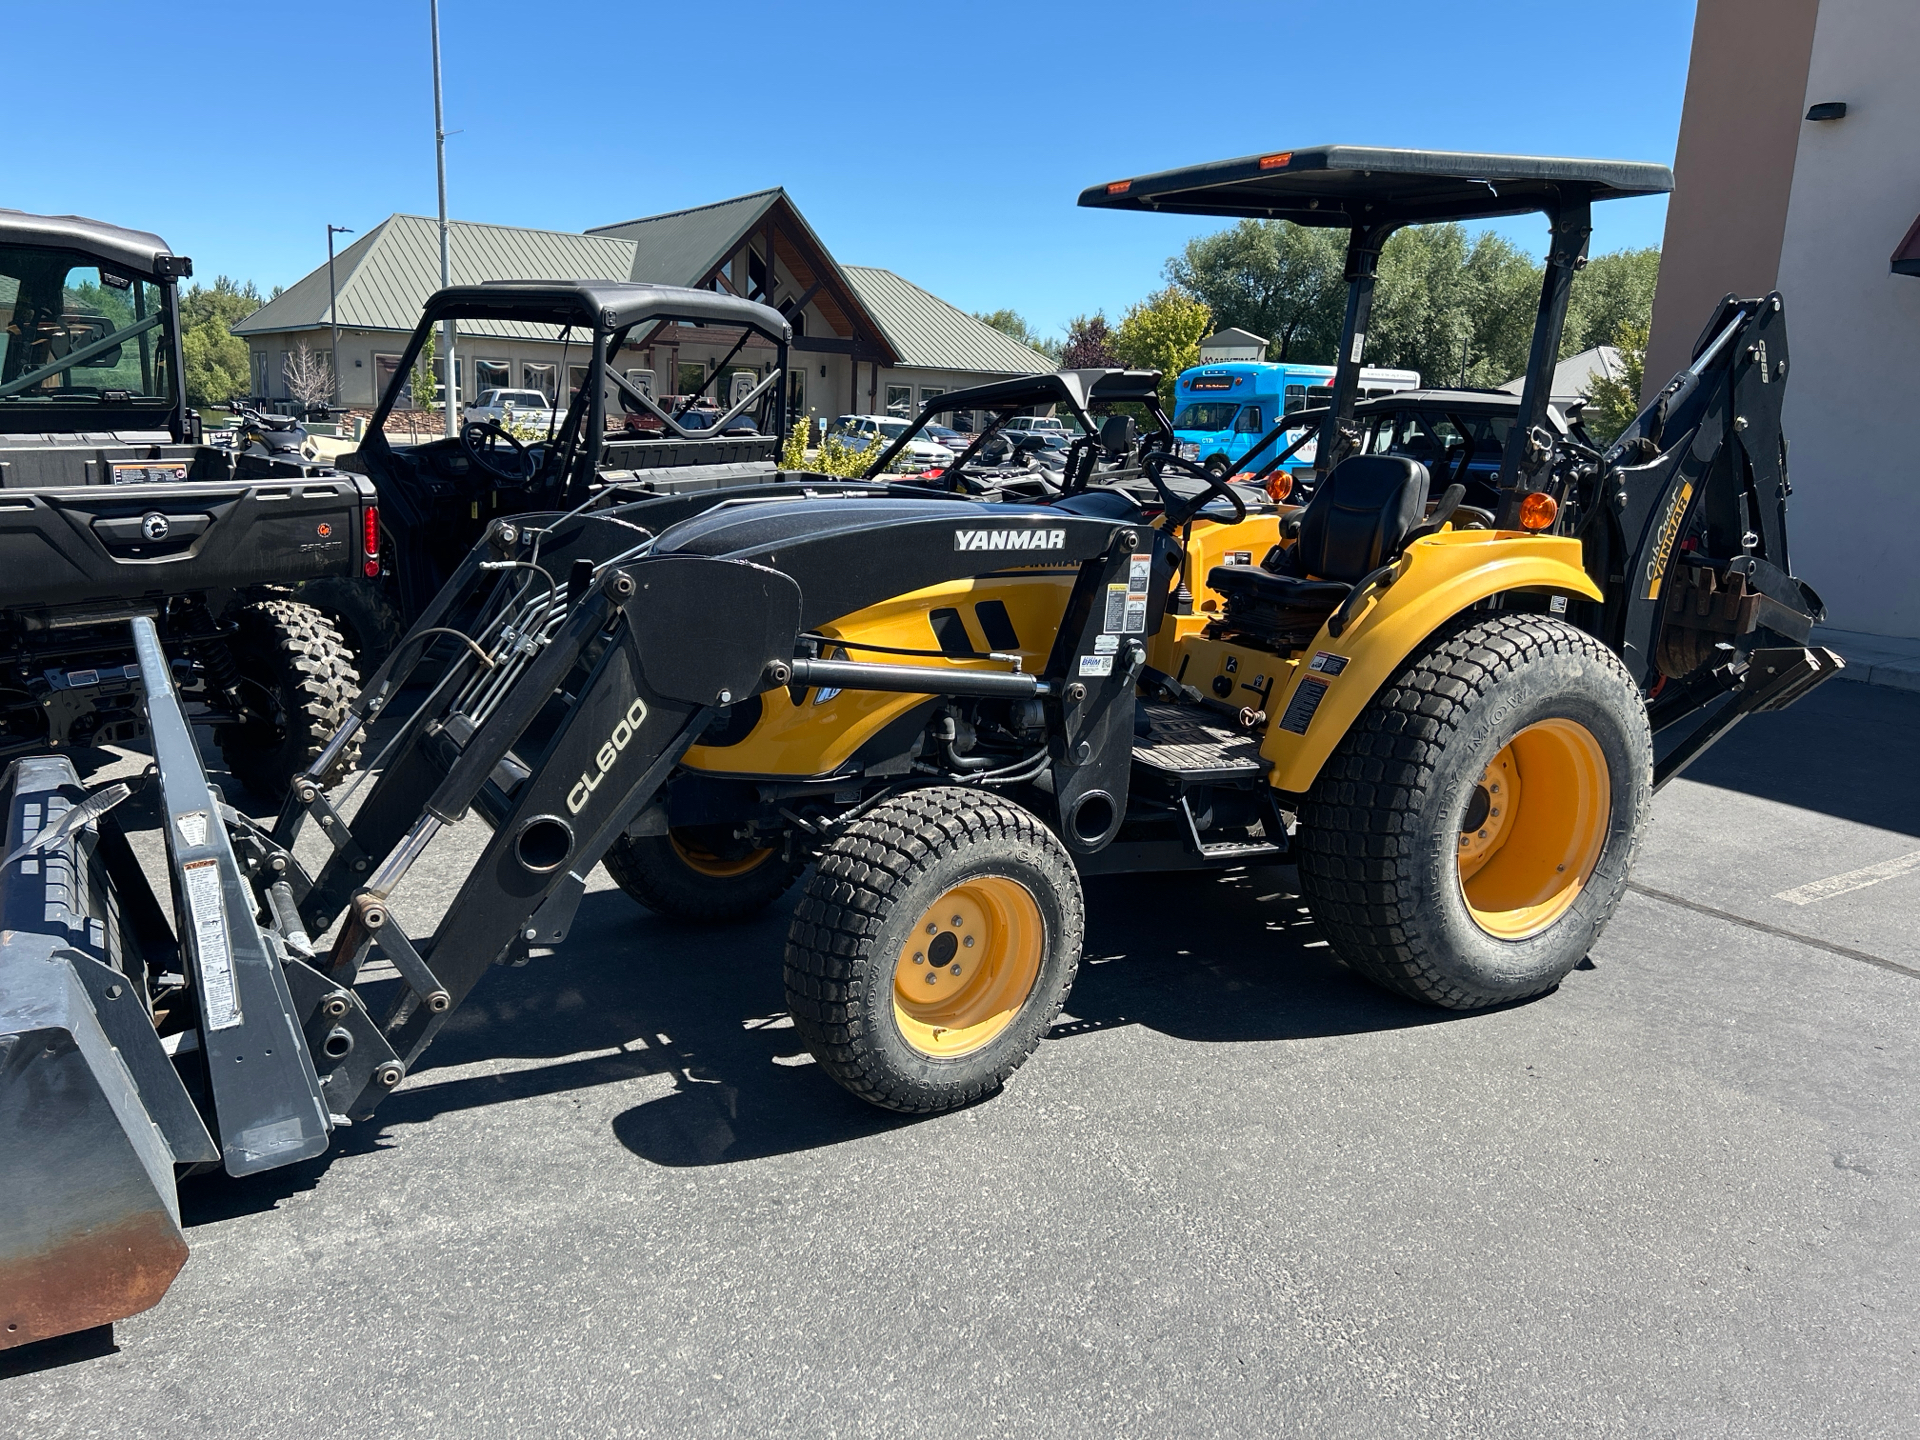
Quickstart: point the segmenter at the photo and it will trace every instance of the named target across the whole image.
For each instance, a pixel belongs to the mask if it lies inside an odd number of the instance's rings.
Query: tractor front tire
[[[1623,892],[1651,799],[1652,746],[1644,700],[1619,658],[1593,637],[1562,621],[1535,615],[1497,614],[1463,618],[1442,631],[1374,697],[1329,758],[1300,812],[1300,879],[1308,907],[1336,954],[1359,974],[1417,1001],[1467,1011],[1528,998],[1551,989],[1589,953]]]
[[[235,631],[227,640],[248,712],[216,727],[216,741],[229,770],[257,795],[277,802],[286,796],[291,779],[312,763],[347,716],[347,708],[358,692],[359,678],[343,638],[324,614],[310,606],[294,601],[274,600],[251,603],[238,612]],[[326,780],[330,784],[352,771],[359,758],[358,742],[350,745]]]
[[[848,1091],[876,1106],[908,1114],[934,1114],[964,1106],[997,1091],[1037,1047],[1074,983],[1083,938],[1084,904],[1077,874],[1062,843],[1030,812],[996,795],[941,786],[915,791],[884,802],[851,824],[821,857],[790,926],[785,963],[786,995],[796,1030],[821,1067]]]
[[[627,896],[659,915],[703,923],[729,923],[749,919],[789,889],[804,865],[783,858],[778,847],[760,848],[718,832],[719,826],[675,829],[665,836],[623,837],[610,846],[601,863]]]

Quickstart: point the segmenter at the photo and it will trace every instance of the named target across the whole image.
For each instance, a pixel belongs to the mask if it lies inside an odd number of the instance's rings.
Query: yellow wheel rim
[[[763,864],[776,852],[771,848],[752,848],[743,856],[732,858],[723,857],[683,832],[670,830],[668,838],[673,851],[687,867],[702,875],[714,878],[733,878],[751,872]]]
[[[1499,939],[1520,940],[1549,928],[1572,905],[1591,876],[1605,846],[1611,814],[1610,780],[1604,754],[1592,733],[1572,720],[1556,719],[1534,723],[1516,735],[1483,772],[1459,838],[1459,876],[1469,912],[1480,928]]]
[[[918,1052],[943,1059],[964,1054],[988,1044],[1006,1029],[1035,989],[1045,945],[1045,925],[1035,899],[1025,886],[1007,877],[989,876],[970,880],[945,891],[919,919],[898,955],[894,978],[894,1014],[901,1036]]]

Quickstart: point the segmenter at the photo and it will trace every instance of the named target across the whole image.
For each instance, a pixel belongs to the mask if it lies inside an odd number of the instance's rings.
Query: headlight
[[[1197,460],[1199,456],[1199,446],[1197,442],[1181,442],[1178,448],[1180,458],[1191,460]]]

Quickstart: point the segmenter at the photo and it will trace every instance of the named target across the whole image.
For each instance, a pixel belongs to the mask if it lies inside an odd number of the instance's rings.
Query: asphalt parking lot
[[[1661,796],[1631,892],[1592,959],[1552,996],[1489,1014],[1447,1016],[1374,991],[1332,959],[1280,870],[1092,884],[1088,953],[1066,1017],[1006,1093],[972,1110],[918,1123],[866,1109],[809,1062],[781,1011],[782,912],[741,930],[698,931],[651,918],[602,879],[563,952],[487,979],[374,1125],[347,1131],[328,1160],[254,1179],[193,1181],[183,1196],[193,1257],[163,1304],[114,1328],[0,1357],[0,1433],[10,1436],[580,1436],[1891,1435],[1920,1432],[1920,1023],[1920,695],[1835,682],[1786,714],[1752,719]],[[460,874],[457,843],[432,874],[444,899]]]

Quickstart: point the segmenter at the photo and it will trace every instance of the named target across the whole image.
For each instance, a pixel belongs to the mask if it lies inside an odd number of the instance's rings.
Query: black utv
[[[252,790],[273,798],[316,756],[357,692],[358,678],[337,629],[322,612],[293,598],[301,583],[377,570],[367,539],[378,534],[373,486],[282,448],[201,444],[198,416],[186,406],[176,285],[192,268],[157,236],[82,218],[0,210],[0,759],[22,751],[128,742],[144,732],[140,671],[126,621],[150,615],[166,645],[176,687],[208,712],[229,769]]]

